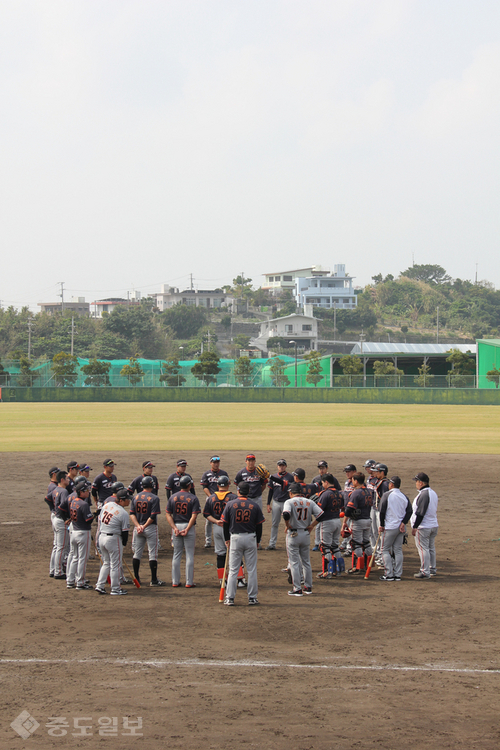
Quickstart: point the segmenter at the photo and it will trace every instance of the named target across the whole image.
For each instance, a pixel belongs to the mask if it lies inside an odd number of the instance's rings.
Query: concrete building
[[[336,264],[332,275],[297,277],[295,285],[295,294],[297,305],[303,309],[306,304],[327,309],[334,308],[351,310],[357,307],[357,298],[352,285],[353,278],[345,274],[345,264]]]
[[[128,299],[120,298],[114,298],[110,297],[100,300],[93,301],[91,304],[91,317],[98,318],[98,319],[102,318],[103,313],[111,313],[116,307],[136,305],[140,304],[141,296],[141,292],[133,292]]]
[[[84,297],[80,297],[76,298],[74,297],[68,302],[64,302],[64,307],[61,302],[43,303],[38,303],[38,305],[41,309],[41,312],[45,312],[51,314],[65,310],[69,310],[79,316],[89,316],[90,305],[86,302]]]
[[[217,310],[223,307],[233,308],[234,298],[220,289],[212,290],[197,290],[191,289],[181,291],[177,288],[162,283],[161,288],[161,292],[154,295],[156,299],[156,306],[162,311],[179,304],[189,305]]]
[[[265,321],[260,324],[260,333],[258,337],[251,340],[250,344],[264,351],[268,350],[268,339],[274,337],[280,337],[287,343],[291,340],[295,340],[299,349],[316,349],[318,338],[318,320],[311,315],[304,315],[295,313],[290,315]]]
[[[264,274],[265,281],[262,288],[271,292],[276,295],[286,290],[295,291],[296,279],[317,276],[323,276],[329,273],[329,269],[323,269],[320,265],[304,268],[270,273]]]

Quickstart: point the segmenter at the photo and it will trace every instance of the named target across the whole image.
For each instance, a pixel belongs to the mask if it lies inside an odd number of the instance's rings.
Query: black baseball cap
[[[393,484],[396,488],[400,488],[401,484],[401,479],[399,476],[395,475],[389,479],[389,482]]]
[[[211,457],[210,460],[211,464],[213,462],[220,462],[220,456],[215,455]]]
[[[187,461],[184,459],[179,459],[177,462],[177,466],[181,466],[182,465],[187,466]]]
[[[57,473],[61,470],[57,467],[54,467],[49,470],[49,477],[53,475],[51,474]]]
[[[287,464],[286,460],[282,459],[279,459],[277,462],[277,464],[278,466],[283,465],[287,466]]]
[[[289,493],[296,494],[301,494],[303,490],[302,486],[299,483],[293,482],[289,485],[288,489]]]
[[[103,466],[112,466],[116,465],[113,459],[108,459],[103,462]]]
[[[419,472],[413,477],[414,481],[421,481],[425,483],[425,484],[429,484],[430,479],[428,475],[427,474],[423,472]]]
[[[238,486],[239,494],[245,497],[248,496],[250,489],[250,484],[247,482],[241,482]]]
[[[142,468],[149,468],[149,467],[153,468],[156,466],[150,461],[144,461],[142,464]]]
[[[328,468],[328,463],[324,460],[320,460],[317,465],[318,468]]]
[[[256,456],[253,454],[249,454],[246,456],[246,460],[256,460]]]
[[[349,464],[342,470],[345,472],[357,471],[356,470],[356,466],[353,464]]]
[[[85,462],[80,465],[80,471],[88,471],[92,470],[92,467],[91,467],[87,464]]]
[[[116,497],[121,500],[125,499],[129,499],[131,496],[126,488],[121,488],[123,489],[118,490],[116,494]]]
[[[68,471],[71,469],[78,469],[80,468],[78,462],[74,461],[70,461],[67,465],[67,469]]]

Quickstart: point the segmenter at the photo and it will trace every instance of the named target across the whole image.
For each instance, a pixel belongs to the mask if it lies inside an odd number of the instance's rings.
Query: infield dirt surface
[[[0,741],[1,748],[180,748],[191,750],[254,748],[281,750],[478,748],[496,750],[500,747],[499,710],[500,665],[499,614],[500,509],[498,457],[489,455],[391,454],[373,456],[403,478],[402,490],[413,500],[415,471],[427,471],[439,496],[438,577],[426,581],[412,578],[419,566],[413,538],[406,547],[403,580],[398,583],[381,582],[376,568],[368,581],[346,575],[332,581],[315,581],[313,595],[297,599],[287,596],[286,557],[282,526],[276,552],[259,551],[258,567],[260,607],[247,607],[246,590],[238,590],[233,609],[219,604],[214,550],[204,550],[203,520],[198,520],[195,565],[196,589],[171,588],[171,547],[164,513],[166,498],[161,490],[159,577],[168,582],[163,588],[150,589],[147,559],[142,562],[143,589],[127,586],[128,597],[99,596],[95,591],[66,590],[65,582],[48,578],[52,535],[49,510],[43,501],[51,465],[85,458],[98,474],[106,455],[86,452],[84,456],[58,453],[4,453],[1,458],[3,505],[1,532],[3,578],[1,597],[2,627],[0,668],[3,705]],[[179,455],[170,452],[115,452],[117,478],[127,483],[138,475],[144,458],[154,460],[162,488]],[[353,460],[360,468],[368,455],[297,453],[286,452],[289,470],[301,465],[312,479],[318,458],[326,458],[334,474],[343,482],[342,466]],[[19,737],[9,725],[24,710],[41,725],[27,740]],[[209,465],[206,451],[182,453],[197,484]],[[245,462],[243,452],[223,452],[221,465],[232,479]],[[99,736],[99,717],[118,717],[118,737]],[[69,725],[66,736],[48,736],[49,717],[65,717]],[[142,717],[141,737],[122,736],[125,717]],[[75,736],[74,719],[85,717],[93,736]],[[262,452],[256,457],[274,472],[280,453]],[[90,560],[87,575],[95,583],[100,563]],[[263,543],[269,539],[271,519],[265,512]],[[320,554],[311,552],[314,575],[320,570]],[[130,541],[124,558],[131,565]]]

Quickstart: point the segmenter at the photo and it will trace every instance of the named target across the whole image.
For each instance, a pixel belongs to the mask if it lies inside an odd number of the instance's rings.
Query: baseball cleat
[[[224,605],[229,606],[234,606],[235,604],[234,599],[226,598],[224,601]]]
[[[192,588],[196,587],[196,584],[192,583],[194,584],[187,584],[186,582],[185,587],[188,588]]]
[[[54,579],[61,580],[66,580],[66,575],[64,574],[60,575],[54,575]]]
[[[96,586],[94,590],[100,594],[105,596],[106,592],[105,590],[100,588]]]
[[[70,589],[75,588],[75,584],[73,583],[67,583],[67,588]]]
[[[400,581],[402,580],[401,577],[395,576],[394,577],[394,581]]]
[[[258,605],[259,603],[258,599],[255,597],[251,598],[249,598],[248,603],[249,606]]]
[[[130,579],[125,578],[120,581],[120,585],[128,585],[132,583],[132,580]]]
[[[181,584],[179,583],[172,583],[172,587],[181,587]]]
[[[79,590],[90,590],[94,588],[90,585],[91,584],[85,583],[82,585],[76,586],[76,589]]]
[[[155,580],[157,581],[152,581],[150,582],[150,586],[153,587],[161,586],[165,585],[165,582],[159,579]]]
[[[316,575],[318,579],[331,579],[336,576],[335,575],[331,573],[320,573]]]
[[[288,569],[288,582],[290,585],[293,584],[293,580],[291,570],[292,569]]]
[[[54,577],[54,573],[49,573],[49,577],[53,577],[52,578]]]
[[[120,589],[121,590],[114,592],[115,591],[111,591],[111,595],[124,595],[128,594],[128,592],[124,590]]]
[[[210,542],[206,542],[204,546],[205,549],[211,548],[211,544]]]
[[[430,575],[431,577],[435,577],[437,574],[437,572],[435,571],[430,571]]]
[[[303,590],[303,594],[304,593],[308,595],[312,594],[312,587],[308,587],[304,586]]]
[[[237,588],[245,588],[247,587],[247,583],[243,580],[239,580],[237,584]]]
[[[276,550],[276,547],[274,546],[269,545],[266,549],[266,550],[271,551]]]
[[[303,593],[301,589],[297,589],[296,591],[295,589],[291,591],[288,591],[288,595],[290,596],[301,597],[303,596]]]
[[[355,575],[359,575],[365,572],[357,568],[352,568],[348,570],[348,574]]]
[[[421,572],[414,574],[414,578],[419,579],[429,579],[431,576]]]
[[[287,573],[289,569],[288,567],[281,569],[281,572],[283,572]]]
[[[393,581],[396,579],[392,576],[388,576],[384,575],[379,577],[379,580],[386,581]]]
[[[312,549],[312,551],[319,551],[319,545],[314,545]]]

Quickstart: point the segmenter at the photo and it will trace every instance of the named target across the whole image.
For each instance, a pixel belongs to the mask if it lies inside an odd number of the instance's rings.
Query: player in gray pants
[[[412,508],[408,499],[400,489],[401,479],[397,476],[392,476],[389,481],[389,490],[382,495],[379,503],[380,525],[378,530],[381,535],[381,552],[384,568],[384,574],[379,578],[385,581],[397,581],[401,580],[403,568],[403,555],[402,546],[407,523],[411,516]]]
[[[174,552],[172,560],[172,587],[180,587],[180,567],[183,550],[186,554],[186,588],[196,587],[193,580],[194,572],[195,526],[198,514],[202,511],[197,497],[187,490],[192,486],[192,478],[186,474],[179,481],[180,491],[172,495],[168,500],[166,512],[167,520],[173,531],[173,542]]]

